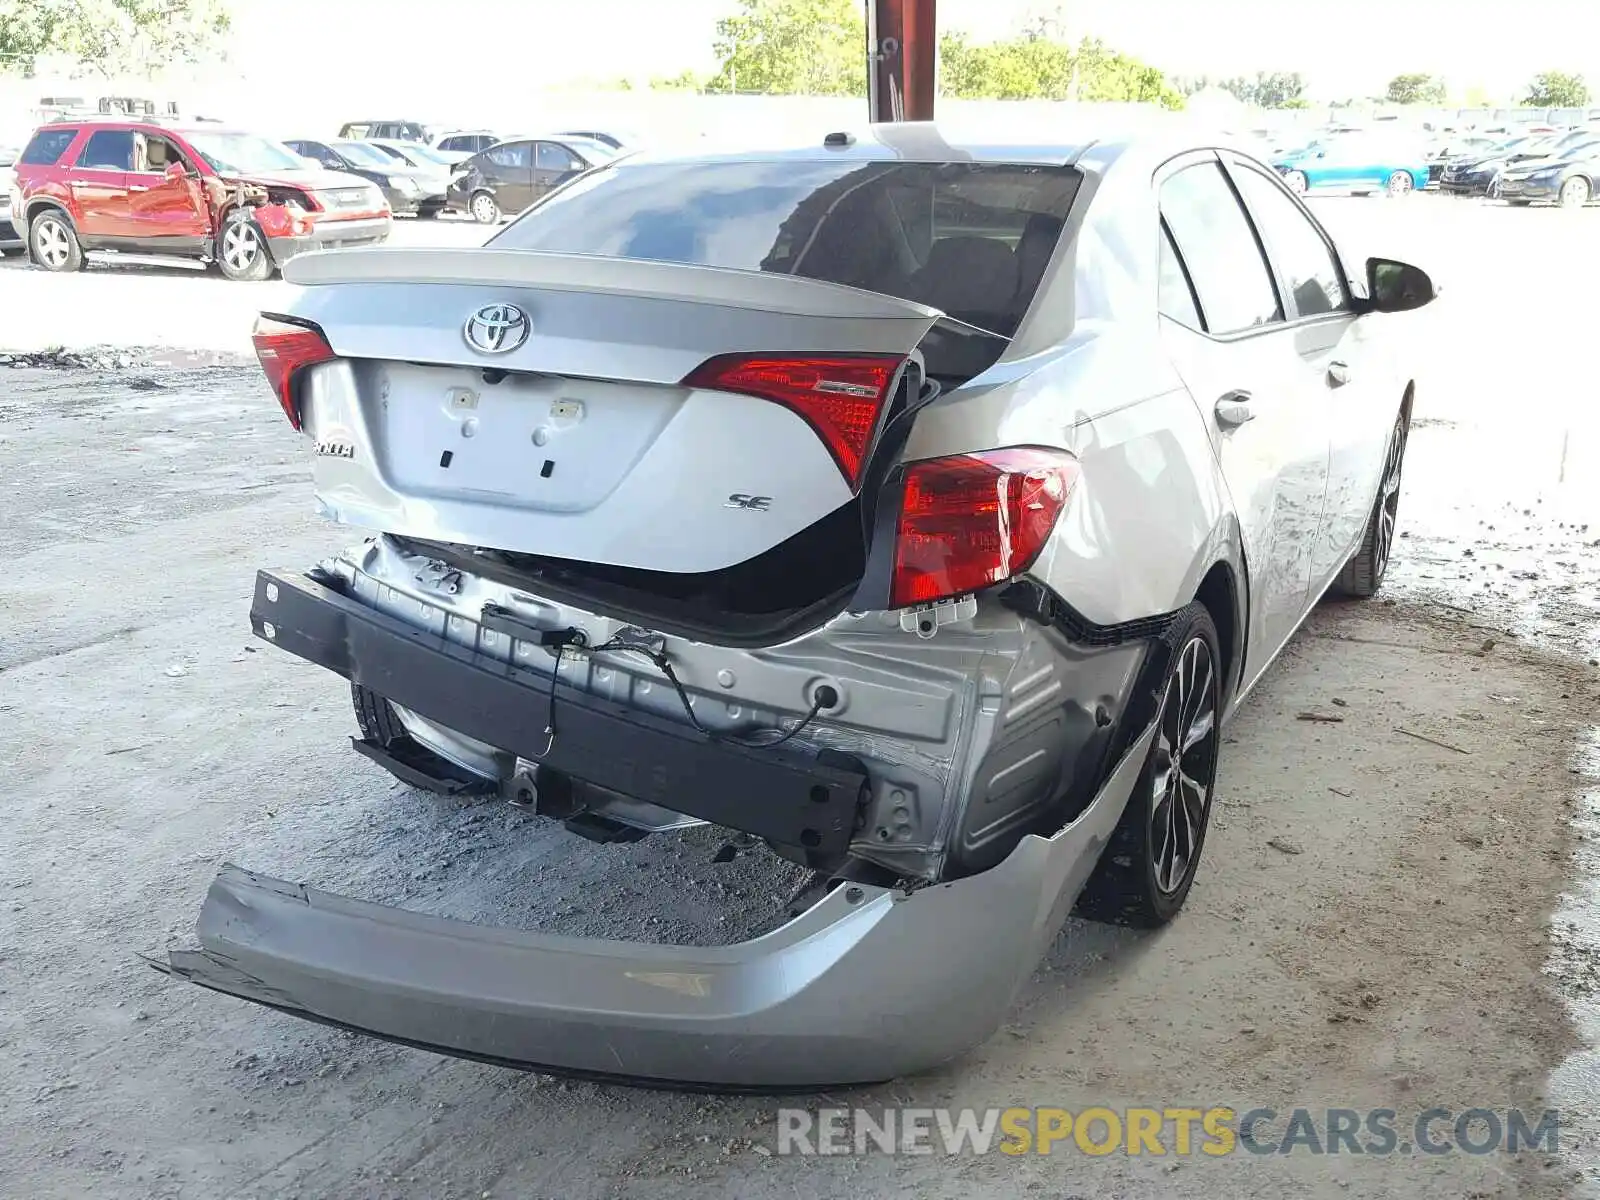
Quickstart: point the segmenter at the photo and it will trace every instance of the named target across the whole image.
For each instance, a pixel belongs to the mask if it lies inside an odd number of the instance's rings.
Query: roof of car
[[[782,142],[766,138],[761,145],[708,140],[645,151],[631,159],[635,162],[673,160],[718,161],[827,160],[938,162],[962,161],[1062,165],[1076,164],[1092,150],[1096,163],[1107,164],[1135,147],[1144,156],[1170,157],[1191,148],[1237,145],[1241,139],[1225,136],[1212,127],[1175,116],[1134,114],[1124,121],[1086,115],[1052,123],[1050,128],[973,132],[954,123],[922,122],[871,124],[834,131],[819,129],[812,135],[796,135]]]

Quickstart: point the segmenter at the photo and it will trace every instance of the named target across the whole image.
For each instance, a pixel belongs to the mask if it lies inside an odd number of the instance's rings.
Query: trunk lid
[[[320,499],[335,518],[403,536],[652,571],[695,574],[722,570],[778,546],[854,499],[841,454],[807,405],[847,405],[858,439],[864,391],[849,371],[855,359],[903,362],[941,315],[929,307],[883,295],[792,276],[658,262],[509,250],[370,250],[297,256],[284,273],[299,288],[287,315],[317,324],[340,359],[308,370],[301,386],[302,417],[316,449],[314,474]],[[799,405],[685,380],[711,360],[731,355],[818,362]]]

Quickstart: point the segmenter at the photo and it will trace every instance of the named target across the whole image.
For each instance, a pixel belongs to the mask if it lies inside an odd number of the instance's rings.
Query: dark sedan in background
[[[1499,195],[1513,206],[1526,206],[1537,203],[1552,203],[1567,208],[1580,208],[1594,201],[1600,188],[1600,138],[1570,148],[1550,157],[1507,167],[1499,179]]]
[[[325,167],[359,176],[377,185],[395,214],[434,217],[445,208],[448,179],[444,168],[417,168],[390,156],[380,149],[361,141],[325,141],[297,138],[285,140],[285,144],[296,153]]]
[[[496,224],[506,215],[514,215],[572,177],[615,160],[619,152],[603,143],[578,136],[513,137],[460,163],[448,189],[448,207],[453,211],[467,212],[480,223]]]

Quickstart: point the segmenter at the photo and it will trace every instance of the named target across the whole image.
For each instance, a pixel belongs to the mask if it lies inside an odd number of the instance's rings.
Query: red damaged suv
[[[268,138],[215,126],[173,127],[144,120],[98,120],[53,122],[38,129],[15,164],[11,214],[34,262],[56,272],[82,269],[87,251],[113,251],[126,260],[214,263],[227,278],[263,280],[291,256],[306,250],[380,242],[390,235],[392,212],[379,189],[358,177],[318,167]]]

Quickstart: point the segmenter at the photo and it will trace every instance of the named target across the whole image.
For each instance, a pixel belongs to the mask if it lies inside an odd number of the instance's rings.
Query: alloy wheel
[[[245,272],[254,264],[262,251],[260,239],[252,225],[248,221],[238,220],[229,224],[224,233],[222,249],[222,257],[227,266],[236,272]]]
[[[1391,196],[1402,196],[1412,191],[1414,187],[1414,181],[1409,173],[1396,171],[1392,174],[1388,182],[1388,191]]]
[[[474,218],[481,223],[492,223],[497,215],[496,206],[494,200],[486,194],[480,193],[472,199],[472,209]]]
[[[1205,828],[1217,765],[1217,677],[1210,646],[1202,637],[1193,637],[1182,647],[1163,699],[1151,776],[1149,836],[1156,887],[1165,895],[1174,895],[1184,886],[1196,863]]]
[[[1404,423],[1398,423],[1392,435],[1386,459],[1378,498],[1377,525],[1374,538],[1373,561],[1376,576],[1381,577],[1386,567],[1393,543],[1397,517],[1405,436]]]
[[[1308,178],[1301,172],[1295,171],[1289,173],[1286,177],[1286,184],[1294,194],[1304,196],[1308,189]]]
[[[1559,202],[1564,207],[1580,207],[1588,203],[1590,196],[1590,188],[1587,180],[1580,178],[1574,178],[1566,181],[1560,189]]]
[[[53,269],[57,269],[64,265],[70,257],[71,249],[67,232],[58,220],[46,217],[38,222],[35,232],[35,249],[38,256],[45,265]]]

